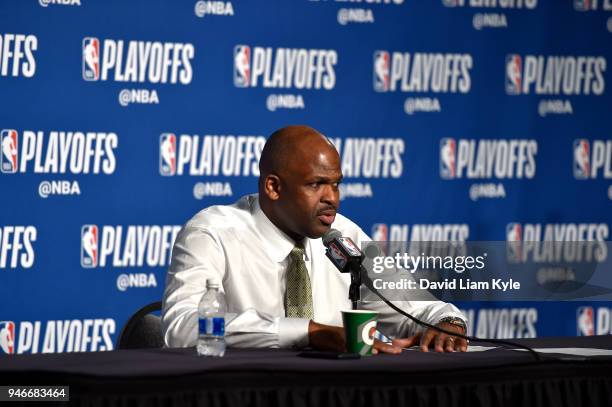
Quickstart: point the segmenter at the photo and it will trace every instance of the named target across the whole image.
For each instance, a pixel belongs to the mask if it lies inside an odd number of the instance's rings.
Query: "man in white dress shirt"
[[[229,346],[242,347],[298,348],[309,346],[317,349],[342,351],[346,348],[340,310],[352,308],[348,298],[349,276],[338,272],[326,256],[321,236],[332,227],[354,240],[357,245],[370,239],[357,225],[337,212],[339,204],[339,184],[342,178],[339,154],[329,140],[312,128],[305,126],[289,126],[272,134],[263,149],[260,160],[259,194],[245,196],[233,205],[209,207],[199,212],[183,227],[175,242],[163,300],[162,320],[165,345],[171,347],[195,346],[197,339],[197,308],[208,278],[216,278],[221,284],[228,306],[226,321],[226,340]],[[361,306],[379,312],[378,329],[393,340],[389,345],[375,340],[374,352],[399,353],[403,347],[419,345],[424,352],[431,347],[437,352],[466,351],[467,341],[430,329],[425,331],[381,302],[368,302]],[[420,319],[453,332],[465,333],[465,318],[454,305],[438,301],[403,301],[396,304]],[[287,304],[293,304],[291,296],[294,292],[307,293],[307,304],[293,309]]]

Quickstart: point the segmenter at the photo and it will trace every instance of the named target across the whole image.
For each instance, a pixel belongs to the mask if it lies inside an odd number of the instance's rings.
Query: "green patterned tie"
[[[292,250],[289,256],[289,266],[286,276],[286,289],[284,302],[285,306],[285,312],[287,317],[314,319],[312,300],[312,294],[310,278],[304,260],[304,248],[302,244],[297,244]]]

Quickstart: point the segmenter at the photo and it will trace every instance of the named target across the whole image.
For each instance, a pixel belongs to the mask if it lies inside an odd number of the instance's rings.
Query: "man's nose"
[[[326,184],[322,190],[321,201],[337,208],[339,203],[339,192],[338,187],[331,184]]]

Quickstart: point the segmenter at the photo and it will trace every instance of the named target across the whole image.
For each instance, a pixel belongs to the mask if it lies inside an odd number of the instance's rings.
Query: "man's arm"
[[[466,340],[455,337],[451,337],[434,329],[429,329],[415,323],[406,317],[398,313],[376,298],[376,301],[368,301],[363,304],[364,308],[379,312],[377,329],[386,335],[394,338],[392,348],[383,345],[379,342],[374,346],[381,352],[396,353],[398,349],[418,345],[426,352],[431,345],[437,352],[448,351],[466,351],[468,344]],[[408,297],[401,301],[392,301],[394,305],[422,321],[459,334],[466,334],[467,319],[453,304],[437,301],[430,293],[421,291],[417,293],[404,293]],[[372,240],[358,226],[355,236],[359,246]],[[386,279],[414,278],[410,274],[406,276],[395,271],[386,273]],[[464,327],[444,321],[449,319],[463,321]],[[365,267],[370,270],[371,264]]]
[[[218,237],[212,232],[198,227],[186,226],[180,232],[173,247],[171,265],[167,275],[162,312],[162,326],[165,344],[169,347],[187,347],[196,345],[198,320],[197,310],[199,302],[206,289],[206,279],[215,278],[222,283],[227,268],[225,254]],[[308,329],[309,321],[305,319],[275,317],[252,308],[244,310],[238,314],[232,313],[232,297],[226,294],[228,302],[228,313],[226,317],[226,341],[230,347],[267,347],[278,348],[303,347],[308,344]],[[221,292],[226,291],[221,283]],[[244,290],[255,289],[246,286]],[[241,293],[230,293],[235,296]]]
[[[401,353],[402,349],[414,346],[420,346],[421,350],[427,352],[431,346],[437,352],[443,352],[466,351],[468,344],[466,340],[458,337],[445,334],[435,329],[426,329],[419,326],[381,302],[375,306],[370,302],[366,308],[379,312],[377,330],[395,338],[388,344],[375,339],[373,353],[387,353],[396,354]],[[466,318],[451,304],[437,301],[420,301],[408,303],[393,302],[400,308],[423,321],[455,333],[465,335],[465,328],[457,324],[444,321],[450,318],[459,320],[466,324]],[[315,348],[341,352],[346,351],[346,343],[343,328],[310,322],[309,333],[311,346]]]
[[[224,275],[225,261],[219,246],[211,234],[201,229],[187,226],[180,231],[173,246],[171,264],[167,274],[162,309],[162,323],[165,345],[169,347],[182,347],[195,346],[198,334],[197,330],[198,322],[197,308],[200,300],[206,289],[206,279],[215,278],[221,283]]]

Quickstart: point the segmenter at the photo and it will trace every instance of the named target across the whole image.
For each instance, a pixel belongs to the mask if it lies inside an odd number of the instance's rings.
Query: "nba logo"
[[[97,81],[100,75],[99,50],[99,39],[92,37],[87,37],[83,39],[82,46],[83,57],[82,66],[82,71],[83,79],[87,81]]]
[[[593,307],[588,306],[584,306],[577,309],[577,336],[594,336],[594,312]]]
[[[18,146],[17,143],[18,139],[16,130],[6,129],[1,131],[0,135],[1,143],[0,166],[0,170],[4,173],[17,173],[17,150]]]
[[[590,165],[589,161],[590,153],[590,144],[588,140],[584,139],[578,139],[574,141],[573,148],[574,163],[573,167],[574,177],[577,179],[588,179],[590,172]]]
[[[99,240],[98,227],[95,225],[84,225],[81,230],[81,266],[85,268],[92,268],[97,266],[98,262],[98,238]]]
[[[388,228],[386,224],[379,223],[372,225],[372,240],[376,242],[387,241],[388,239]]]
[[[580,11],[587,11],[591,9],[591,8],[595,9],[594,4],[591,0],[574,0],[574,6],[575,10]]]
[[[507,257],[508,261],[517,263],[522,257],[522,248],[521,244],[522,240],[522,228],[521,224],[517,223],[509,223],[506,228],[506,241]]]
[[[245,45],[238,45],[234,47],[234,85],[241,88],[248,87],[250,83],[251,75],[251,67],[250,63],[251,59],[251,51],[249,46]]]
[[[456,172],[456,141],[452,138],[443,138],[440,142],[440,175],[442,179],[451,179],[455,178]]]
[[[521,79],[522,65],[522,60],[520,55],[511,54],[506,57],[506,79],[505,83],[506,93],[509,95],[517,95],[521,93],[521,89],[522,83]]]
[[[388,51],[375,51],[374,56],[374,66],[373,87],[376,92],[385,92],[389,90],[389,81],[390,61],[390,57]]]
[[[522,241],[522,229],[521,224],[517,223],[509,223],[506,228],[506,241],[511,242]]]
[[[160,148],[159,171],[162,176],[171,176],[175,175],[176,171],[176,136],[171,133],[165,133],[160,135],[160,143],[159,148]]]
[[[0,321],[0,354],[14,354],[15,352],[14,346],[15,338],[15,325],[13,321]]]

